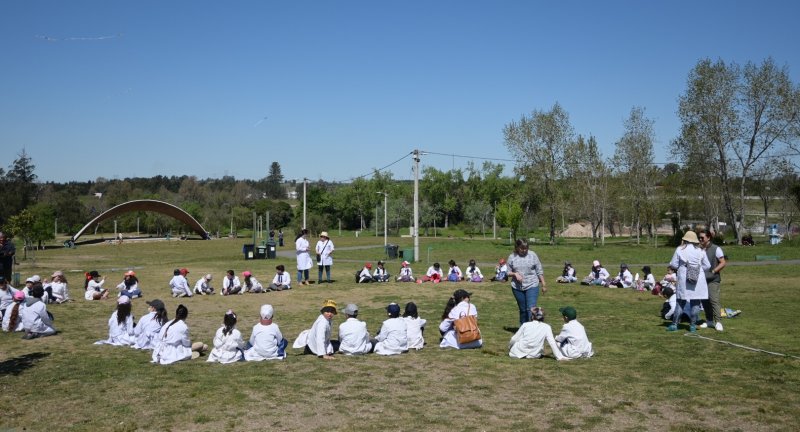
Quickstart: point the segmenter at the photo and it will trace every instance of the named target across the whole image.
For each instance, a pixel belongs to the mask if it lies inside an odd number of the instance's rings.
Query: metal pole
[[[253,232],[252,236],[253,240],[253,246],[255,249],[256,241],[256,232],[257,228],[256,221],[257,214],[254,210],[252,213],[253,217]]]
[[[420,152],[416,148],[413,152],[414,166],[414,225],[413,227],[414,231],[412,234],[414,241],[414,262],[418,262],[420,260],[419,255],[419,186],[419,172]]]
[[[375,219],[374,223],[375,227],[375,235],[377,238],[378,234],[378,206],[376,206],[375,215]]]
[[[307,211],[306,191],[307,187],[307,178],[304,178],[303,181],[303,228],[305,229],[307,226],[307,215],[306,217]]]
[[[388,234],[387,215],[387,206],[388,194],[384,192],[384,244],[385,248],[388,244]]]
[[[266,213],[266,226],[267,238],[269,239],[268,233],[270,232],[270,214],[268,210]]]
[[[57,228],[57,218],[55,218],[54,224],[55,222],[54,233],[54,238],[58,237],[57,236],[58,229]]]

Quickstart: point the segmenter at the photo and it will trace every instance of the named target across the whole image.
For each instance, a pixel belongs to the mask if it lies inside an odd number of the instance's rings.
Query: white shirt
[[[341,353],[350,355],[355,354],[368,354],[371,348],[370,342],[370,338],[366,323],[355,318],[351,317],[340,325],[338,334],[340,343],[339,350]]]
[[[361,282],[367,280],[372,280],[372,277],[368,268],[364,266],[359,274],[359,282]]]
[[[224,333],[225,326],[221,326],[216,332],[213,343],[214,347],[209,354],[207,362],[216,362],[224,364],[233,363],[242,359],[243,355],[242,350],[245,346],[242,336],[239,330],[234,328],[226,336]]]
[[[479,280],[483,280],[483,276],[479,268],[476,266],[473,268],[469,266],[468,265],[466,272],[466,280],[468,281],[472,281],[476,276]]]
[[[246,291],[257,292],[259,292],[263,291],[263,287],[261,283],[253,276],[251,276],[250,279],[250,286],[248,287],[246,283],[247,279],[245,277],[245,285],[244,287]]]
[[[93,300],[94,293],[100,293],[103,289],[102,287],[105,282],[105,279],[98,281],[91,279],[88,283],[85,293],[85,300]]]
[[[316,245],[316,253],[320,255],[321,259],[318,265],[332,265],[333,261],[331,255],[334,250],[334,246],[333,242],[329,240],[319,240]]]
[[[279,356],[279,352],[278,344],[284,339],[278,325],[274,323],[267,325],[259,323],[253,327],[252,334],[249,340],[251,347],[244,352],[244,357],[246,361],[281,360],[286,357],[285,352]]]
[[[291,283],[291,278],[288,272],[283,272],[282,274],[278,273],[274,276],[272,283],[276,285],[277,286],[284,286],[289,287]]]
[[[176,275],[170,280],[169,284],[171,288],[172,293],[178,295],[185,294],[188,296],[192,296],[192,292],[185,277],[181,275]]]
[[[164,365],[171,364],[179,361],[191,359],[192,352],[190,336],[188,327],[183,320],[179,320],[170,325],[174,321],[170,321],[164,324],[158,336],[158,343],[152,354],[152,362]]]
[[[559,344],[562,354],[567,357],[572,359],[584,357],[587,358],[593,356],[592,344],[589,340],[584,327],[576,320],[572,320],[564,324],[559,335],[555,337],[556,342]]]
[[[41,301],[37,301],[32,304],[27,305],[25,309],[21,311],[20,315],[22,318],[23,326],[25,331],[30,332],[44,334],[52,334],[56,331],[53,326],[53,322],[48,315],[45,304]]]
[[[211,287],[211,284],[204,278],[206,277],[201,277],[196,283],[194,287],[194,292],[197,294],[201,294],[207,292],[208,292]]]
[[[621,282],[623,286],[623,288],[631,288],[633,285],[633,276],[629,270],[625,269],[626,270],[622,271],[618,274],[618,277]]]
[[[52,282],[44,287],[50,286],[52,292],[54,300],[59,302],[63,302],[70,299],[69,294],[68,287],[67,283],[61,282]]]
[[[451,266],[448,272],[448,279],[451,274],[456,274],[459,280],[463,279],[463,274],[460,268],[456,265],[457,266]]]
[[[321,313],[312,326],[308,334],[307,345],[314,354],[318,356],[333,354],[333,349],[330,342],[331,332],[331,322],[326,319]]]
[[[463,300],[453,308],[450,312],[447,319],[443,320],[440,324],[439,328],[443,335],[440,345],[441,349],[450,347],[458,349],[463,349],[478,348],[482,346],[482,339],[464,344],[459,344],[455,334],[454,321],[464,315],[473,315],[477,318],[478,314],[477,309],[474,305]]]
[[[706,252],[698,246],[691,244],[684,244],[677,248],[670,262],[670,266],[678,268],[676,290],[677,298],[683,300],[703,300],[708,298],[708,289],[704,271],[710,269],[710,264]],[[698,279],[694,284],[688,283],[686,279],[687,271],[687,265],[700,266],[701,271],[699,273]]]
[[[423,329],[427,322],[425,319],[408,316],[403,318],[406,322],[407,330],[408,350],[414,349],[418,350],[424,347]]]
[[[13,295],[17,290],[13,288],[8,284],[6,284],[6,290],[0,290],[0,310],[4,310],[13,304]]]
[[[676,294],[672,294],[664,303],[668,303],[670,308],[669,311],[665,314],[664,319],[671,320],[675,312],[676,308],[677,301],[676,300]]]
[[[136,341],[134,325],[134,318],[132,314],[129,315],[122,324],[118,324],[118,311],[115,310],[108,321],[109,335],[108,339],[95,342],[95,344],[106,344],[118,346],[129,346],[134,345]]]
[[[440,267],[438,271],[434,266],[430,266],[427,271],[426,274],[427,277],[431,277],[433,274],[437,274],[441,277],[439,278],[443,277],[443,273]]]
[[[140,349],[151,350],[155,348],[162,325],[156,320],[156,312],[149,312],[149,313],[141,317],[134,331],[134,334],[136,341],[133,347],[136,349]]]
[[[26,308],[25,301],[19,303],[17,322],[14,329],[9,329],[10,323],[10,319],[14,305],[14,303],[7,308],[2,320],[2,330],[7,332],[11,331],[16,332],[24,331],[24,327],[22,317],[22,311]]]
[[[518,330],[512,337],[509,343],[509,356],[516,358],[541,358],[544,352],[544,342],[547,341],[556,359],[566,359],[557,345],[550,325],[539,321],[532,321],[522,324]]]
[[[391,318],[384,321],[380,330],[376,337],[377,342],[375,346],[374,353],[381,355],[393,355],[402,353],[408,351],[407,326],[406,321],[401,317]]]
[[[301,236],[297,239],[295,243],[296,247],[296,256],[297,266],[298,270],[306,270],[311,268],[313,264],[309,251],[309,244],[308,240]]]
[[[404,278],[409,278],[409,279],[413,278],[412,269],[409,267],[401,267],[398,278],[396,279],[400,280]]]
[[[237,275],[232,278],[231,278],[227,276],[223,278],[223,290],[229,290],[241,287],[241,283]]]

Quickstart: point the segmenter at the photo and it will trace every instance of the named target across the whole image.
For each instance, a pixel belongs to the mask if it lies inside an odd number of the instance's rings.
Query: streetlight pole
[[[307,181],[309,179],[305,178],[303,180],[303,228],[304,230],[307,226],[307,203],[306,199]]]
[[[375,192],[378,194],[382,194],[384,197],[384,245],[385,249],[388,244],[388,234],[387,215],[388,211],[387,210],[387,205],[388,193],[384,192]]]
[[[414,258],[412,261],[416,262],[419,261],[419,188],[419,173],[420,151],[416,148],[413,152],[414,168],[414,231],[412,234],[414,241]]]

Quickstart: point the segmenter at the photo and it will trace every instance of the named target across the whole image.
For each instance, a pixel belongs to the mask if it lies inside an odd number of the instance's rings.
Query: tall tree
[[[654,159],[653,144],[655,140],[654,121],[645,116],[645,109],[641,107],[633,107],[628,118],[624,124],[625,131],[622,137],[616,144],[616,150],[613,160],[614,169],[618,171],[626,192],[623,200],[630,208],[636,232],[637,245],[639,244],[641,231],[643,213],[652,206],[653,188],[653,166]],[[653,220],[647,220],[648,226],[652,226]]]
[[[569,147],[568,158],[575,169],[571,170],[569,183],[574,194],[572,201],[579,217],[588,219],[591,226],[593,244],[597,246],[598,230],[603,222],[608,199],[608,179],[611,173],[609,165],[604,161],[594,136],[589,136],[588,141],[579,135],[574,144]]]
[[[505,145],[518,161],[516,168],[518,174],[523,175],[527,182],[538,182],[549,210],[550,243],[555,243],[555,230],[559,196],[559,183],[566,175],[565,157],[567,150],[573,139],[573,129],[570,123],[568,113],[557,103],[547,112],[537,110],[533,111],[530,116],[524,115],[517,121],[513,121],[504,127]]]
[[[280,164],[276,161],[273,161],[270,166],[266,181],[266,197],[276,199],[284,198],[284,190],[282,185],[284,180],[281,170]]]
[[[0,224],[5,223],[8,217],[17,214],[30,205],[36,200],[37,190],[35,167],[29,155],[23,150],[9,168],[5,175],[1,190],[3,211],[0,214]]]

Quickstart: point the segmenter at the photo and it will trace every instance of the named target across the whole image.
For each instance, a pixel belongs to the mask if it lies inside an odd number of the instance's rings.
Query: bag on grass
[[[466,344],[480,339],[481,337],[477,322],[477,317],[474,315],[464,314],[454,321],[454,326],[456,334],[456,338],[459,344]]]

